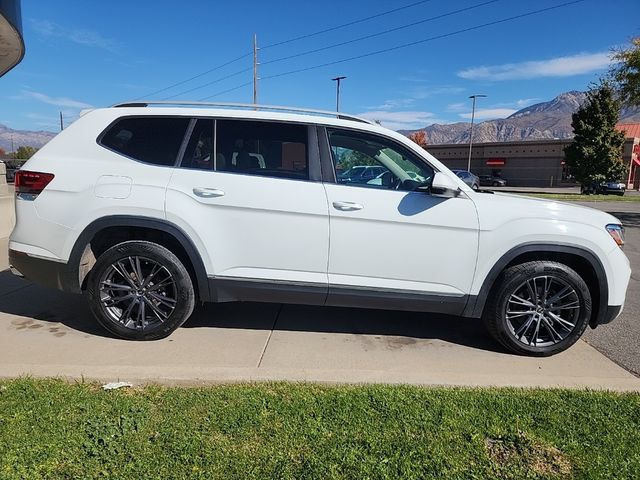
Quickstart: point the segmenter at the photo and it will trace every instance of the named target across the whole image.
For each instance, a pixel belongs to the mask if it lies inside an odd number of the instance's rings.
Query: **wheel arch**
[[[574,269],[583,279],[587,284],[592,295],[593,308],[589,326],[594,327],[598,325],[600,319],[605,317],[608,303],[608,286],[606,272],[602,263],[595,253],[586,248],[572,245],[537,243],[528,243],[513,248],[504,254],[494,265],[485,278],[474,302],[468,302],[463,315],[476,318],[482,317],[485,305],[502,272],[510,266],[534,260],[547,260],[560,262]]]
[[[178,256],[192,276],[198,297],[202,301],[212,301],[209,288],[206,270],[200,254],[192,241],[182,229],[169,221],[137,216],[115,215],[100,218],[87,225],[75,242],[69,258],[67,276],[64,289],[74,293],[81,293],[88,273],[93,265],[91,258],[95,259],[104,249],[98,245],[112,246],[113,242],[105,241],[100,243],[100,235],[109,236],[118,231],[118,239],[122,241],[131,240],[145,240],[154,241],[168,248]]]

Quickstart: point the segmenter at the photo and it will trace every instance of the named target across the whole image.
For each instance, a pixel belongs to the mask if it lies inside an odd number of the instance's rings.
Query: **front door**
[[[385,137],[349,130],[327,128],[327,137],[336,174],[336,183],[325,183],[328,198],[330,222],[329,287],[328,304],[339,305],[358,304],[393,309],[420,309],[459,314],[464,307],[474,274],[478,245],[478,217],[472,200],[463,194],[455,198],[445,198],[429,195],[428,189],[435,170],[423,159],[400,143]],[[350,173],[364,168],[382,171],[376,177],[364,182],[353,180]]]

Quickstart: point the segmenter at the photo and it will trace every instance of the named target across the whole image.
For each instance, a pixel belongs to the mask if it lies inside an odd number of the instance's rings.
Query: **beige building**
[[[565,163],[564,147],[572,142],[567,139],[552,139],[531,141],[479,143],[472,146],[471,171],[477,175],[491,175],[498,176],[506,180],[509,186],[535,187],[551,187],[576,185],[568,167]],[[442,145],[428,145],[427,150],[451,169],[467,170],[469,150],[468,144],[444,144]],[[636,176],[636,165],[640,164],[640,137],[628,137],[624,145],[623,161],[631,167],[629,180],[638,190],[640,179],[640,168]]]

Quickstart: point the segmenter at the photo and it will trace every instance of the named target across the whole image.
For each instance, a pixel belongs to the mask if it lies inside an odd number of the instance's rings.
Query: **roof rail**
[[[179,101],[138,101],[134,102],[126,102],[113,105],[112,107],[144,107],[157,105],[176,106],[216,107],[234,108],[270,111],[277,111],[297,113],[316,114],[335,117],[341,119],[356,121],[374,125],[375,123],[367,119],[345,113],[322,110],[307,109],[294,107],[267,105],[217,102]]]

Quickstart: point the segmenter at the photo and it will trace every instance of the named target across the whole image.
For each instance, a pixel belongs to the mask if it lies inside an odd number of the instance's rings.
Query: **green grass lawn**
[[[172,388],[154,387],[106,392],[91,384],[69,384],[61,381],[21,379],[0,383],[0,479],[60,478],[118,478],[127,479],[204,478],[271,479],[386,478],[390,479],[431,478],[461,479],[510,478],[640,478],[640,395],[557,390],[426,388],[402,386],[323,386],[291,383],[226,385],[203,388]]]
[[[594,202],[602,201],[609,202],[609,201],[616,202],[640,202],[640,195],[629,195],[627,194],[623,196],[613,195],[600,195],[602,194],[594,195],[572,194],[556,194],[534,193],[521,193],[524,195],[534,197],[559,200],[564,201],[571,201]],[[515,192],[506,192],[509,193],[517,193]]]

